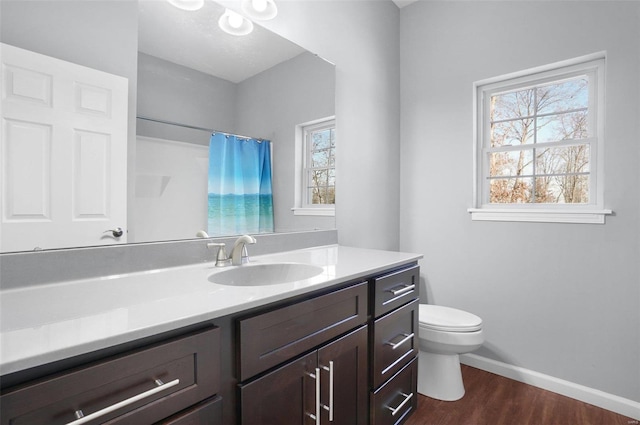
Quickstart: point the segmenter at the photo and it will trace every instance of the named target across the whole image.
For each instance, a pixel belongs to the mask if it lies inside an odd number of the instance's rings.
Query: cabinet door
[[[316,374],[317,360],[317,352],[315,351],[291,362],[240,388],[241,418],[241,423],[249,425],[257,424],[266,425],[304,425],[310,425],[316,422],[309,415],[315,415],[315,379],[311,376]]]
[[[321,379],[321,424],[348,425],[366,424],[368,420],[368,410],[367,406],[368,388],[367,378],[368,374],[367,338],[368,334],[366,325],[353,332],[323,347],[318,350],[318,362]]]

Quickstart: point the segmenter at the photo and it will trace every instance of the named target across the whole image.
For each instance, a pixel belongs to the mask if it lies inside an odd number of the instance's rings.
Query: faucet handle
[[[212,248],[218,248],[216,260],[216,267],[223,267],[229,264],[231,259],[227,256],[225,243],[212,243],[207,243],[207,248],[211,249]]]

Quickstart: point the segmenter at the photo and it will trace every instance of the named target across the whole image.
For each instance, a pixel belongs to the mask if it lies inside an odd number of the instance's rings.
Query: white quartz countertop
[[[322,274],[305,280],[265,286],[228,286],[211,283],[208,278],[211,274],[231,268],[216,268],[213,262],[133,273],[4,290],[0,290],[0,375],[7,374],[202,322],[363,277],[423,258],[418,254],[404,253],[332,245],[251,257],[251,263],[268,263],[287,262],[311,264],[323,268]]]

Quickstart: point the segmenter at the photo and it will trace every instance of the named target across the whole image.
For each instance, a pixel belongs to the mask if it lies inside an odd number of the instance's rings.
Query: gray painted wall
[[[640,2],[515,2],[431,1],[412,4],[401,11],[402,126],[401,170],[401,250],[422,252],[423,301],[465,309],[483,317],[487,343],[477,354],[640,402],[640,192],[637,187],[640,180]],[[606,50],[605,206],[615,212],[604,225],[487,222],[472,222],[466,210],[472,206],[472,164],[473,158],[472,85],[474,81]]]
[[[141,53],[138,57],[138,94],[137,111],[138,115],[156,119],[230,132],[236,131],[236,84],[189,68],[166,61],[156,57]],[[171,131],[173,126],[161,126],[163,132]],[[202,144],[208,145],[209,139],[206,133]],[[138,130],[138,134],[151,135],[142,133]]]
[[[351,246],[398,250],[399,238],[399,157],[400,153],[399,134],[400,101],[399,10],[391,1],[336,1],[311,0],[307,1],[278,1],[279,14],[276,19],[263,23],[266,27],[328,60],[336,65],[336,130],[337,144],[336,222],[340,244]],[[219,1],[232,8],[237,7],[237,1]]]

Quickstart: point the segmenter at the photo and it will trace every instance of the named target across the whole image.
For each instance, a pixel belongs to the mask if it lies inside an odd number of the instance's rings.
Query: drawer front
[[[392,376],[417,355],[419,348],[419,331],[418,325],[419,305],[417,299],[410,303],[376,320],[373,326],[373,333],[374,337],[372,350],[373,366],[372,370],[373,376],[373,387],[376,388]]]
[[[400,270],[374,279],[373,284],[374,297],[373,316],[378,317],[414,299],[418,298],[419,292],[419,266],[416,265],[409,268]]]
[[[86,423],[133,424],[154,423],[213,395],[219,391],[220,369],[220,333],[218,328],[213,328],[97,362],[8,391],[0,397],[1,421],[2,425],[68,424],[77,419],[76,411],[81,411],[84,416],[95,415],[95,419]]]
[[[367,322],[367,284],[365,282],[324,295],[239,321],[239,354],[240,380],[243,381],[274,366],[284,362],[352,329]]]
[[[417,359],[414,359],[383,386],[371,394],[370,407],[371,405],[371,425],[392,425],[404,422],[417,408]]]
[[[203,402],[185,411],[157,423],[157,425],[222,425],[222,398],[218,396],[212,399]]]

